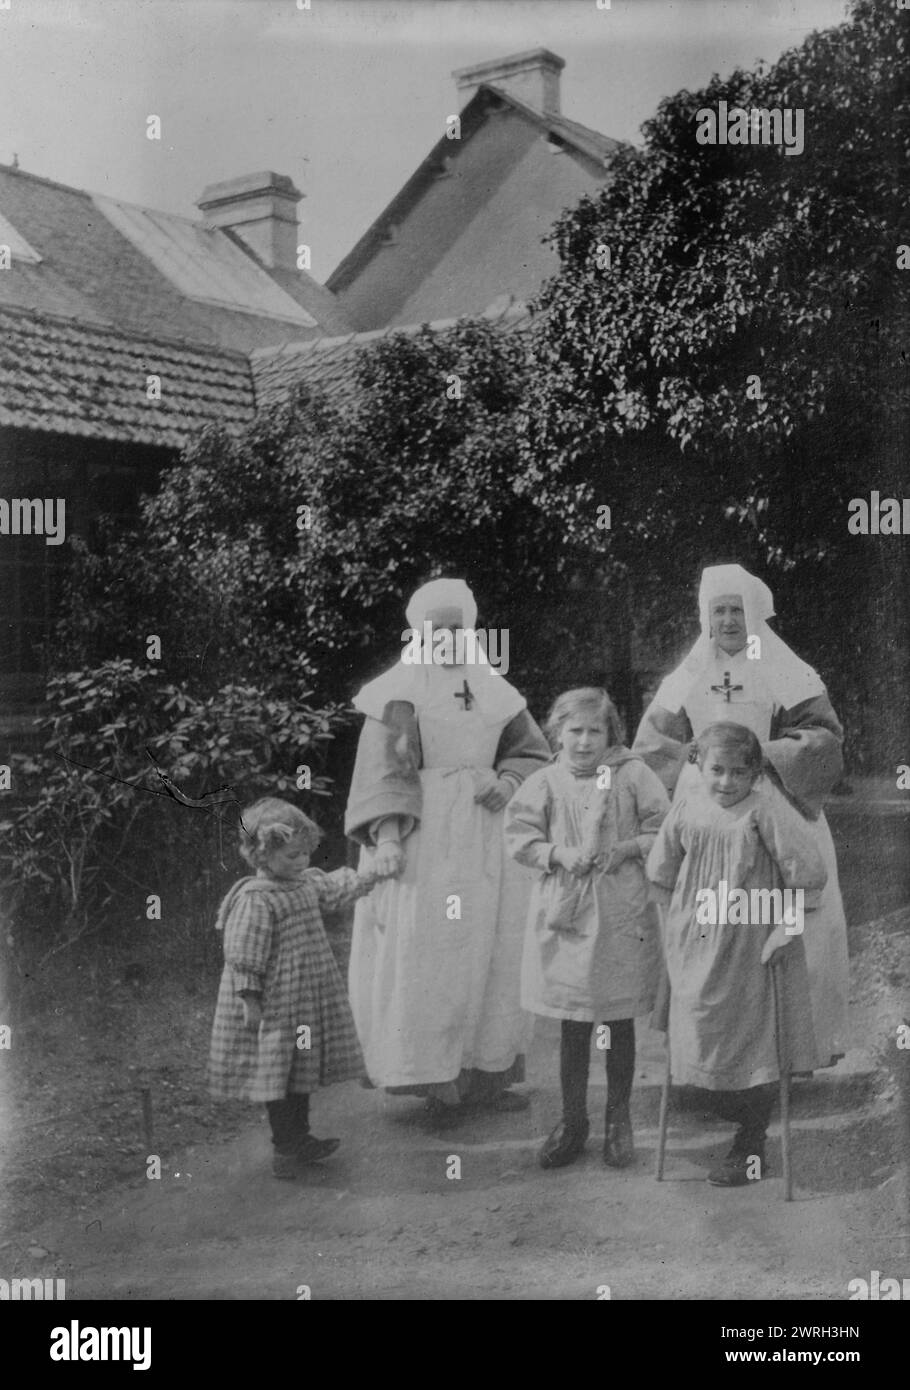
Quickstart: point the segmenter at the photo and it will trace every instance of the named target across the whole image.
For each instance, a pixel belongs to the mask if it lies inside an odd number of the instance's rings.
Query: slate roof
[[[12,268],[0,272],[0,306],[15,307],[46,315],[61,315],[134,333],[246,351],[287,340],[347,331],[351,326],[332,294],[304,272],[269,271],[232,232],[93,195],[0,163],[0,213],[41,260],[12,259]],[[230,304],[232,285],[239,302]]]
[[[257,406],[262,407],[286,398],[300,383],[318,387],[330,394],[333,402],[342,406],[354,397],[356,390],[355,377],[356,355],[360,349],[378,340],[399,334],[414,335],[424,327],[439,333],[452,329],[460,320],[447,318],[424,325],[397,326],[304,342],[290,342],[282,347],[257,350],[250,356]],[[502,334],[525,333],[532,325],[532,316],[526,304],[492,304],[483,315],[471,316],[472,321],[487,319]]]
[[[623,147],[623,143],[560,115],[543,112],[522,101],[507,90],[482,83],[460,114],[462,145],[485,122],[491,110],[507,105],[553,140],[563,144],[583,157],[592,168],[602,173],[608,158]],[[333,292],[342,293],[384,244],[389,234],[404,218],[438,176],[452,152],[452,143],[444,134],[399,192],[374,221],[364,235],[333,271],[325,284]]]
[[[106,326],[0,306],[0,426],[180,449],[202,426],[216,421],[230,428],[242,428],[254,415],[254,395],[249,359],[243,354],[165,339],[132,335]],[[161,377],[161,401],[148,400],[146,378],[151,374]]]

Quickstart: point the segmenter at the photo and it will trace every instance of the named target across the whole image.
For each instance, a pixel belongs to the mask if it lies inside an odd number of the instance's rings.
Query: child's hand
[[[242,998],[244,1027],[251,1031],[258,1031],[262,1018],[263,1013],[261,999],[257,997],[250,996]]]
[[[581,878],[590,873],[592,866],[592,861],[588,858],[577,848],[563,847],[555,849],[553,856],[554,861],[573,876]]]
[[[386,841],[375,848],[371,869],[375,880],[397,877],[403,871],[405,864],[405,857],[400,845],[397,841]]]
[[[503,808],[511,798],[515,788],[512,781],[508,779],[497,778],[484,790],[475,794],[474,800],[491,811],[497,811]]]
[[[768,964],[780,949],[791,944],[794,936],[786,933],[784,924],[780,924],[772,931],[764,943],[761,955],[761,964]]]
[[[633,839],[617,842],[610,850],[603,861],[603,870],[607,873],[614,872],[627,860],[638,856],[639,850],[638,842]]]

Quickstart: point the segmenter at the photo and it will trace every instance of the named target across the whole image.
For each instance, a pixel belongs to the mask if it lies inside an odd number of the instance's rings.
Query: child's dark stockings
[[[587,1120],[587,1094],[591,1035],[594,1023],[563,1019],[561,1029],[560,1072],[563,1102],[563,1119],[570,1125],[581,1125]],[[609,1022],[609,1048],[605,1050],[607,1081],[607,1115],[625,1109],[630,1099],[635,1067],[635,1035],[633,1018]]]

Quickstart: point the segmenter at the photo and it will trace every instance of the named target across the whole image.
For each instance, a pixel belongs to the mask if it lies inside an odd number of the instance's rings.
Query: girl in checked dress
[[[233,885],[219,908],[215,929],[223,932],[225,962],[213,1025],[209,1066],[210,1091],[215,1098],[265,1102],[272,1133],[274,1175],[280,1178],[295,1178],[300,1165],[324,1159],[338,1148],[338,1138],[320,1139],[309,1133],[309,1103],[311,1091],[335,1082],[363,1077],[364,1067],[345,988],[324,929],[321,911],[338,911],[369,891],[378,876],[368,869],[358,874],[346,867],[330,873],[309,867],[309,859],[320,838],[318,826],[290,803],[270,796],[243,811],[240,852],[256,872]]]

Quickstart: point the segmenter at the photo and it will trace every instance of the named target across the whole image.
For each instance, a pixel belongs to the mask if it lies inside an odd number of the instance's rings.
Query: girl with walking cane
[[[755,789],[762,772],[762,748],[753,732],[745,726],[724,722],[707,725],[697,741],[699,780],[677,796],[648,856],[646,875],[661,890],[665,906],[664,945],[670,992],[668,1039],[674,1081],[711,1091],[718,1112],[738,1125],[730,1152],[707,1176],[715,1186],[739,1187],[766,1174],[765,1144],[776,1084],[783,1070],[811,1071],[818,1063],[802,934],[804,912],[816,903],[826,881],[826,868],[812,833],[784,797],[773,788]],[[787,1017],[789,1057],[781,1059],[779,1023]],[[769,964],[777,958],[780,963],[778,998]],[[795,898],[795,913],[781,907]]]

